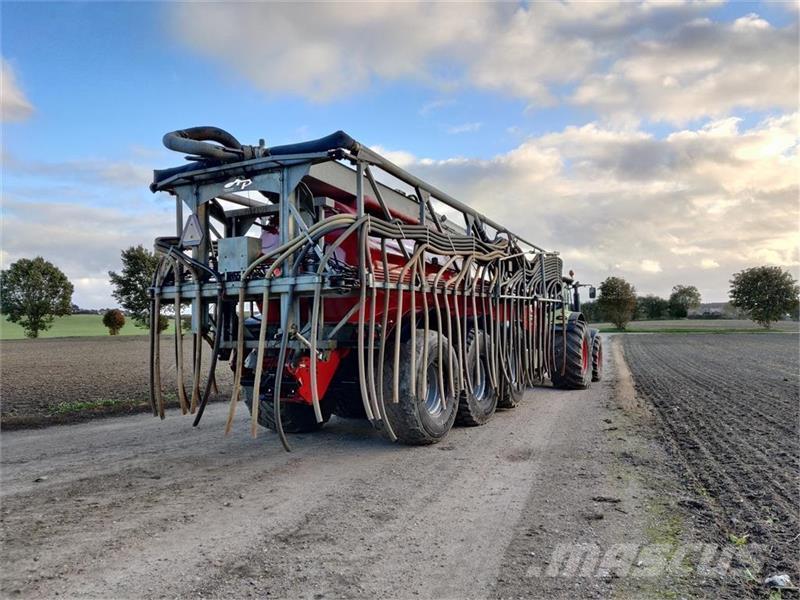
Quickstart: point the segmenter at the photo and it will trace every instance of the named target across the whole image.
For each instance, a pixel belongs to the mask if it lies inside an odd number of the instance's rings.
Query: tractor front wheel
[[[593,338],[592,349],[592,382],[598,382],[602,380],[603,362],[603,358],[602,341],[599,334],[595,334]]]

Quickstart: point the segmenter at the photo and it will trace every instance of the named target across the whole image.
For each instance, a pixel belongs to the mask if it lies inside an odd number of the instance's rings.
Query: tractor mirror
[[[591,299],[595,299],[596,297],[596,288],[592,286],[590,286],[589,289],[589,298]]]

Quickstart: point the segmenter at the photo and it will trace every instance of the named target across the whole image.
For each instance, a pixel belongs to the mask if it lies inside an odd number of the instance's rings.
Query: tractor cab
[[[583,284],[574,279],[574,271],[570,270],[568,274],[563,276],[562,280],[564,284],[562,288],[563,301],[570,310],[576,312],[580,312],[581,308],[580,287],[589,287],[588,295],[591,300],[596,299],[596,288],[589,284]]]

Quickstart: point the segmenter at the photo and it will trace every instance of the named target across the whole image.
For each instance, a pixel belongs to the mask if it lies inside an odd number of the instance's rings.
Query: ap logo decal
[[[243,179],[237,177],[237,178],[225,184],[224,187],[226,189],[235,189],[242,190],[246,188],[252,184],[252,179]]]

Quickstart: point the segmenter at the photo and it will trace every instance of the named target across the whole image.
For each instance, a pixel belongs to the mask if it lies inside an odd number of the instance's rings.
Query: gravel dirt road
[[[604,567],[584,579],[545,573],[554,549],[564,544],[589,543],[605,547],[620,541],[644,542],[662,526],[663,515],[647,509],[664,488],[650,490],[634,470],[665,460],[653,443],[636,438],[636,407],[621,408],[615,397],[630,392],[630,382],[619,381],[609,352],[606,381],[580,393],[534,388],[519,408],[498,414],[487,426],[453,430],[447,440],[437,446],[410,448],[390,444],[364,423],[334,419],[321,433],[291,437],[295,450],[285,454],[274,435],[248,438],[246,413],[240,408],[232,436],[222,436],[225,405],[212,405],[198,430],[174,412],[162,423],[146,415],[108,418],[96,422],[6,433],[2,437],[3,595],[15,597],[248,597],[361,597],[446,598],[640,595],[666,584],[662,580],[626,578]],[[670,580],[670,590],[683,584]]]

